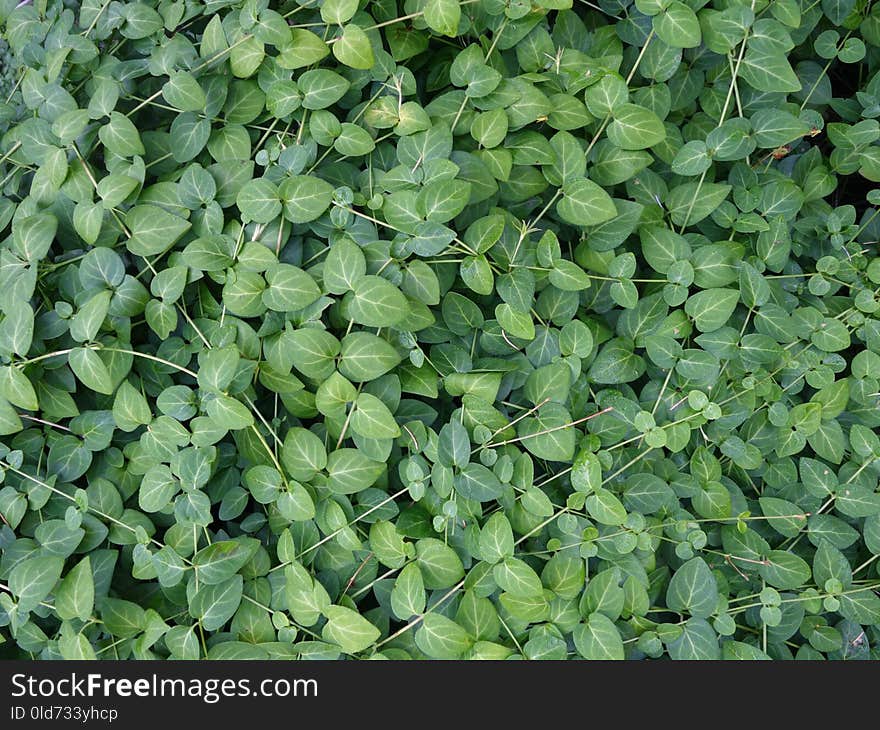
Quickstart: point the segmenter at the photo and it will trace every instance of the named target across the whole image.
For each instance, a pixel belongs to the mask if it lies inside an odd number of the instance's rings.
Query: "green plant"
[[[6,59],[0,145],[0,476],[0,653],[11,657],[118,658],[621,658],[873,658],[880,635],[880,460],[880,260],[876,256],[880,169],[880,7],[867,0],[414,0],[0,1]]]

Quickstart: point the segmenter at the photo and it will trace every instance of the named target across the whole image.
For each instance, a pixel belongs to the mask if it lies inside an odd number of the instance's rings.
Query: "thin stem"
[[[129,349],[106,346],[98,346],[93,349],[96,349],[130,355],[154,361],[183,373],[197,380],[197,373],[185,367],[160,357],[144,353]]]
[[[533,438],[555,432],[561,430],[573,427],[614,410],[611,406],[607,408],[572,422],[540,431],[535,433],[495,443],[486,444],[485,448],[492,448],[520,442]]]

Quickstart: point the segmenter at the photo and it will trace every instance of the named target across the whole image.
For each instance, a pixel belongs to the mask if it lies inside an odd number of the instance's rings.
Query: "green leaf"
[[[205,631],[216,631],[225,625],[232,617],[238,609],[241,603],[243,594],[243,581],[242,576],[236,575],[228,579],[216,584],[202,586],[194,593],[189,601],[189,610],[191,615],[199,620]]]
[[[146,399],[143,394],[127,381],[124,381],[117,390],[112,409],[113,417],[117,427],[124,431],[129,432],[135,430],[138,426],[149,424],[152,420],[152,413]]]
[[[253,552],[244,542],[235,540],[227,540],[214,543],[196,553],[192,561],[198,579],[202,584],[215,585],[226,582],[236,574],[252,556]]]
[[[100,393],[112,394],[114,389],[111,374],[96,351],[88,348],[75,348],[68,356],[68,361],[71,369],[80,381],[88,388]]]
[[[320,11],[321,17],[327,24],[342,24],[350,20],[354,15],[357,10],[359,4],[357,0],[326,0],[322,5]]]
[[[880,621],[880,598],[868,590],[861,590],[857,592],[839,595],[840,606],[838,612],[847,619],[864,626],[874,625]]]
[[[21,304],[8,312],[0,324],[0,342],[7,352],[25,355],[30,348],[33,340],[34,326],[34,313],[30,307]]]
[[[599,383],[614,384],[630,382],[640,377],[645,370],[645,364],[641,357],[634,354],[631,345],[620,339],[614,339],[605,344],[596,357],[589,369],[589,378],[594,382]]]
[[[853,11],[856,5],[855,0],[822,0],[821,6],[823,11],[830,21],[835,25],[841,25]]]
[[[470,648],[473,642],[471,638],[463,628],[447,617],[437,613],[427,613],[424,618],[414,637],[417,647],[431,659],[458,659]]]
[[[354,610],[342,606],[332,605],[323,610],[328,620],[322,631],[322,638],[340,646],[345,653],[353,654],[363,651],[373,644],[380,635],[379,630]]]
[[[300,28],[291,28],[291,40],[289,44],[279,49],[277,60],[280,67],[286,69],[297,69],[312,65],[329,55],[330,49],[319,36],[308,30]]]
[[[328,486],[336,494],[351,494],[360,492],[374,484],[385,468],[384,464],[370,459],[357,450],[349,448],[342,448],[331,453],[328,458],[327,469],[329,477]]]
[[[254,425],[254,418],[249,409],[237,399],[224,395],[217,395],[208,402],[207,407],[208,414],[217,426],[229,430],[240,430]]]
[[[466,499],[482,502],[488,502],[499,497],[502,491],[503,487],[500,481],[494,473],[481,464],[471,463],[464,467],[454,480],[456,492]]]
[[[481,529],[479,540],[480,556],[489,563],[497,563],[508,557],[512,557],[514,553],[514,541],[512,529],[509,521],[501,512],[491,515]]]
[[[760,565],[758,569],[762,578],[775,588],[782,590],[790,590],[801,587],[810,579],[811,573],[809,565],[802,559],[794,554],[778,550],[772,550],[765,557],[766,562]]]
[[[354,332],[345,336],[342,341],[339,363],[339,372],[353,382],[362,382],[374,380],[395,367],[402,359],[393,346],[386,341],[375,335],[364,332]]]
[[[109,121],[100,128],[98,132],[99,139],[107,150],[122,157],[127,157],[145,154],[145,149],[136,126],[127,116],[113,110],[109,116]]]
[[[706,143],[700,140],[695,140],[686,143],[680,148],[672,162],[671,167],[674,172],[679,175],[688,176],[698,175],[708,170],[711,166],[712,160],[708,153],[708,149]]]
[[[424,611],[426,603],[426,594],[423,579],[419,567],[414,562],[403,567],[395,580],[390,597],[391,605],[395,615],[401,620],[405,621],[416,615],[420,614]]]
[[[184,71],[174,71],[169,76],[169,81],[164,84],[162,88],[163,95],[168,103],[182,111],[198,112],[205,108],[207,101],[205,93],[193,75]]]
[[[394,525],[390,522],[380,520],[372,525],[369,532],[369,538],[370,546],[377,559],[384,565],[391,568],[401,568],[407,560],[407,551],[406,544]]]
[[[758,91],[771,92],[795,92],[800,91],[802,84],[794,72],[785,55],[777,51],[755,46],[751,44],[743,57],[740,72],[742,79],[753,88]]]
[[[302,481],[308,481],[319,471],[326,467],[328,458],[324,444],[318,436],[304,428],[294,427],[289,430],[285,436],[281,451],[281,461],[291,478]]]
[[[73,339],[79,342],[91,341],[95,339],[108,314],[112,295],[110,291],[100,291],[85,302],[72,319],[70,325],[70,334]]]
[[[671,609],[680,613],[685,613],[696,618],[706,618],[712,615],[715,611],[718,600],[718,592],[716,580],[703,558],[695,557],[685,563],[675,571],[669,583],[666,594],[666,605]]]
[[[307,223],[320,217],[328,208],[332,200],[333,188],[330,184],[319,178],[311,176],[299,175],[286,178],[279,186],[279,193],[283,207],[284,217],[294,223]]]
[[[103,207],[115,207],[125,201],[138,185],[138,181],[126,175],[118,174],[110,174],[99,182],[96,191],[101,198],[102,205],[92,206],[79,208],[80,215],[78,231],[83,239],[95,241],[99,232],[103,217]]]
[[[643,255],[651,267],[659,273],[666,274],[674,263],[691,257],[691,248],[687,240],[681,235],[676,233],[668,228],[660,226],[644,226],[639,229],[639,234]]]
[[[618,147],[625,150],[641,150],[660,144],[666,137],[666,132],[662,122],[652,111],[639,105],[627,103],[616,107],[613,113],[614,118],[607,130],[609,140]]]
[[[424,538],[416,543],[417,557],[417,564],[421,572],[425,587],[432,590],[447,589],[456,584],[464,575],[464,570],[461,560],[452,548],[435,538]]]
[[[64,566],[64,558],[52,556],[37,556],[27,558],[16,564],[9,573],[8,584],[9,588],[17,602],[18,610],[24,614],[38,607],[54,588],[60,577]]]
[[[721,648],[718,641],[718,637],[708,622],[700,618],[692,618],[685,622],[680,636],[668,644],[667,648],[671,659],[676,660],[693,661],[697,660],[712,661],[721,659]]]
[[[251,36],[246,36],[237,43],[230,46],[229,63],[233,75],[239,78],[248,78],[255,74],[263,61],[265,54],[264,44],[258,38]]]
[[[341,124],[341,133],[336,138],[333,144],[335,150],[341,154],[347,156],[358,157],[366,155],[373,151],[376,145],[373,138],[367,130],[360,126],[347,122]]]
[[[844,323],[836,319],[826,318],[819,325],[818,329],[812,333],[810,338],[812,343],[825,352],[838,352],[846,349],[850,346],[851,340],[849,331]]]
[[[576,264],[561,258],[550,271],[548,277],[551,284],[562,291],[580,291],[589,288],[590,284],[590,277]]]
[[[617,497],[610,491],[598,487],[593,489],[593,493],[588,496],[586,502],[586,508],[589,513],[597,522],[607,525],[622,525],[626,519],[627,514],[623,505]]]
[[[528,564],[518,558],[507,557],[494,566],[493,573],[494,579],[499,586],[508,593],[514,596],[523,597],[538,596],[542,595],[543,589],[540,578]]]
[[[582,450],[574,460],[570,477],[572,486],[576,490],[583,493],[588,494],[601,487],[602,479],[602,471],[600,462],[598,458],[595,454]]]
[[[180,486],[167,466],[163,464],[157,464],[149,469],[144,475],[138,493],[138,506],[146,512],[157,512],[166,508],[174,496],[179,492]]]
[[[162,17],[155,9],[144,3],[133,3],[125,6],[123,13],[125,23],[122,34],[127,38],[138,40],[145,38],[161,30],[163,23]]]
[[[557,211],[561,219],[567,223],[577,226],[594,226],[614,218],[617,214],[616,206],[609,195],[595,183],[586,179],[579,179],[566,184],[562,189],[562,197],[557,204]]]
[[[854,573],[849,563],[843,553],[827,541],[822,541],[818,547],[814,556],[812,567],[813,579],[819,587],[824,586],[826,582],[832,579],[840,582],[845,589],[851,588]]]
[[[299,78],[297,82],[303,94],[302,105],[305,109],[313,110],[324,109],[336,103],[348,91],[350,84],[344,77],[333,71],[326,69],[315,69],[304,72]],[[289,197],[283,194],[284,199]],[[293,221],[297,222],[308,222],[306,221]]]
[[[360,393],[357,398],[351,420],[351,426],[355,432],[367,438],[378,439],[392,439],[400,436],[401,431],[391,412],[380,399],[368,393]]]
[[[537,416],[523,419],[517,427],[518,437],[527,450],[539,458],[555,461],[569,461],[573,458],[577,438],[569,412],[561,404],[549,403],[539,410]]]
[[[620,571],[616,568],[612,568],[601,571],[589,579],[583,598],[582,612],[586,611],[590,613],[598,612],[603,614],[613,621],[618,618],[623,610],[626,598],[624,590],[620,586]]]
[[[348,308],[351,318],[359,324],[371,327],[393,327],[406,317],[409,308],[406,299],[399,289],[382,277],[373,275],[365,275],[358,280],[348,301]]]
[[[85,635],[81,634],[67,633],[59,637],[58,644],[59,651],[63,659],[68,660],[97,660],[97,655]]]
[[[183,163],[192,160],[203,150],[209,139],[211,132],[211,125],[210,121],[191,112],[184,112],[176,117],[170,128],[170,133],[175,141],[171,153],[176,162]]]
[[[717,288],[702,290],[689,297],[685,304],[685,312],[694,319],[695,325],[700,332],[713,332],[726,324],[733,313],[739,300],[739,292],[731,289]]]
[[[674,225],[682,227],[688,224],[696,224],[703,220],[717,209],[726,198],[732,188],[729,184],[688,182],[677,186],[670,191],[665,201]]]
[[[653,16],[653,28],[659,38],[669,46],[676,48],[692,48],[700,45],[701,39],[701,33],[699,23],[695,13],[687,4],[674,0],[659,13]]]
[[[187,232],[191,226],[189,222],[154,205],[138,205],[129,210],[125,217],[125,223],[131,234],[126,244],[128,250],[137,255],[144,256],[152,256],[162,254],[173,246],[175,242]]]
[[[759,501],[763,514],[768,518],[768,525],[785,537],[796,537],[802,530],[806,524],[807,517],[797,505],[782,499],[770,497],[760,497]]]
[[[722,658],[725,660],[744,660],[748,661],[763,660],[770,660],[771,657],[759,649],[743,642],[735,641],[726,641],[722,646]]]
[[[199,360],[198,382],[200,387],[206,390],[223,392],[227,389],[238,371],[240,360],[240,353],[236,347],[230,345],[220,348],[216,348],[200,353]]]
[[[21,419],[16,411],[5,398],[0,398],[0,435],[10,435],[18,432],[23,429],[23,425]]]
[[[323,275],[324,289],[333,294],[342,294],[353,289],[366,273],[366,263],[364,254],[359,246],[349,238],[343,237],[332,246],[324,262]]]
[[[419,194],[418,202],[420,207],[424,212],[424,217],[429,221],[441,223],[445,223],[456,217],[463,210],[470,200],[472,187],[468,182],[460,180],[447,180],[427,183]]]
[[[507,134],[509,125],[506,112],[502,109],[496,109],[477,114],[471,124],[470,131],[473,138],[481,145],[486,148],[494,148],[501,144]]]
[[[40,213],[19,219],[13,222],[12,249],[18,256],[27,261],[36,261],[46,256],[53,242],[58,226],[58,221],[56,217],[48,213]]]
[[[236,200],[236,204],[246,220],[264,224],[273,221],[282,212],[282,204],[278,188],[273,182],[264,178],[259,178],[252,181],[240,190]]]
[[[372,68],[375,63],[373,50],[366,32],[356,25],[349,24],[344,27],[342,35],[338,37],[332,48],[333,55],[344,65],[354,69],[366,70]]]
[[[32,383],[22,371],[10,366],[0,368],[0,396],[15,405],[26,410],[37,410],[39,406],[35,389]]]
[[[100,601],[100,611],[102,623],[110,635],[122,639],[135,637],[146,628],[146,613],[142,607],[134,602],[112,598],[105,598]]]
[[[282,312],[301,310],[316,301],[321,295],[320,289],[315,281],[308,273],[293,265],[281,263],[273,265],[266,273],[266,279],[269,285],[262,293],[262,301],[270,310]]]
[[[70,620],[76,618],[86,621],[90,618],[94,609],[95,588],[90,558],[87,554],[64,578],[55,592],[54,604],[56,612],[61,620]]]
[[[612,621],[601,613],[594,613],[587,617],[586,622],[578,624],[575,628],[573,634],[575,647],[581,656],[589,660],[624,660],[624,647],[619,631]]]
[[[750,119],[755,140],[759,147],[772,148],[781,146],[797,140],[811,132],[810,124],[781,109],[759,109]]]
[[[286,349],[290,352],[287,356],[298,370],[309,378],[324,379],[333,373],[335,363],[334,358],[340,353],[340,343],[333,335],[325,330],[310,327],[299,329],[286,335]]]
[[[423,17],[429,28],[440,34],[452,37],[456,37],[461,16],[461,9],[458,0],[427,0],[423,10]]]

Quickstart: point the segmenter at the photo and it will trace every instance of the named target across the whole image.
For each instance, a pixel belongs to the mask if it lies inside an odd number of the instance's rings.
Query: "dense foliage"
[[[876,256],[880,168],[880,7],[867,0],[483,0],[84,0],[0,0],[4,48],[0,154],[0,656],[43,658],[650,658],[695,659],[870,658],[880,641],[880,437],[880,260]]]

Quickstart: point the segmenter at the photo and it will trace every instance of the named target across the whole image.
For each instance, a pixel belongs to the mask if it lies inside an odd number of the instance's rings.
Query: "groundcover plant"
[[[860,659],[875,657],[880,636],[880,438],[880,260],[876,257],[880,170],[880,5],[866,0],[489,0],[149,0],[2,0],[3,76],[0,226],[0,655],[19,658]]]

